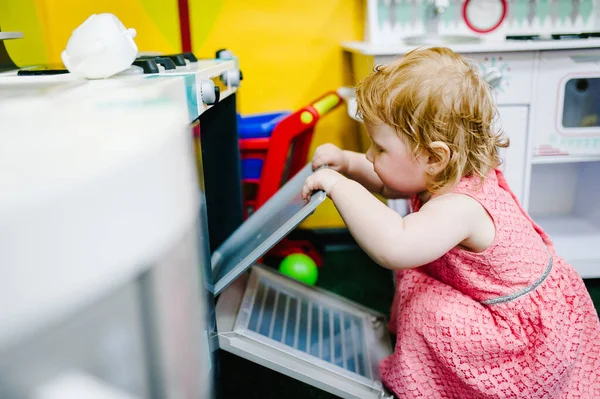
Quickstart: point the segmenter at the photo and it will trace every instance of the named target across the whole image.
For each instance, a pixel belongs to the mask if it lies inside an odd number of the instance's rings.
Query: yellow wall
[[[36,7],[36,0],[0,0],[0,28],[4,31],[12,31],[23,32],[25,38],[16,40],[8,40],[4,42],[10,56],[19,65],[33,63],[43,63],[48,62],[48,57],[46,48],[46,44],[43,39],[43,28]]]
[[[297,109],[329,90],[334,90],[343,85],[351,85],[353,81],[340,45],[343,40],[362,40],[364,21],[364,0],[258,0],[250,1],[228,0],[190,0],[192,39],[193,50],[197,55],[211,57],[217,49],[224,48],[231,50],[238,56],[245,79],[239,94],[239,108],[242,113],[249,113]],[[316,130],[313,147],[325,142],[331,142],[349,149],[358,149],[359,141],[355,124],[347,116],[345,107],[341,107],[321,120]],[[343,226],[341,219],[329,200],[306,222],[305,227],[325,228]]]
[[[245,79],[239,94],[239,109],[244,114],[279,110],[293,110],[305,105],[327,91],[354,83],[339,43],[345,40],[358,40],[362,38],[364,22],[364,0],[189,0],[193,50],[198,57],[214,57],[215,51],[221,48],[229,48],[238,56]],[[25,39],[6,42],[9,53],[18,65],[22,65],[60,61],[60,55],[72,31],[92,13],[111,12],[118,16],[124,24],[137,30],[136,42],[141,51],[177,52],[181,46],[178,18],[177,0],[0,0],[0,25],[3,31],[24,31]],[[325,142],[332,142],[347,149],[359,149],[359,138],[355,124],[346,115],[346,107],[340,107],[322,120],[316,129],[313,147]],[[320,228],[342,227],[343,223],[332,204],[327,201],[304,226]]]
[[[7,41],[6,46],[11,58],[19,65],[29,65],[39,63],[60,63],[60,56],[73,30],[92,14],[108,12],[115,14],[127,28],[133,27],[138,32],[135,40],[140,51],[178,52],[181,46],[177,0],[99,0],[95,1],[81,0],[0,0],[0,26],[3,31],[20,31],[24,33],[24,39]]]

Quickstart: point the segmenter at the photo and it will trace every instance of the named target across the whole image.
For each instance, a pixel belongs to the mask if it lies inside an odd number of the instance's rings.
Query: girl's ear
[[[440,141],[435,142],[431,143],[429,153],[427,160],[427,170],[430,174],[435,175],[442,171],[448,164],[450,160],[451,154],[450,149],[447,144]]]

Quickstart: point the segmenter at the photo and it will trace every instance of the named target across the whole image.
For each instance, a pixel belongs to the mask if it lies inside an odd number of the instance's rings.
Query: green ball
[[[290,254],[282,260],[279,267],[279,271],[283,274],[309,285],[313,285],[316,283],[318,276],[318,267],[312,258],[302,253]]]

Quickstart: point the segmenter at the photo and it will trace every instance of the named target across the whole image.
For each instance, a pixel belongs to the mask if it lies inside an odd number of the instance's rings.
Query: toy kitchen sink
[[[391,353],[391,345],[384,316],[326,291],[297,282],[271,269],[254,264],[260,257],[310,215],[326,199],[325,192],[315,192],[307,204],[302,200],[300,194],[304,181],[312,172],[308,164],[231,235],[212,255],[214,291],[218,296],[216,312],[219,347],[224,350],[344,398],[388,398],[379,375],[379,361]]]

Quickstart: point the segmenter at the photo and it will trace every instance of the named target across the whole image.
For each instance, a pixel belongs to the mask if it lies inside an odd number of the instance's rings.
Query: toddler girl
[[[312,162],[315,169],[325,164],[330,165],[308,177],[302,193],[305,198],[314,190],[323,189],[335,205],[356,242],[380,265],[395,271],[396,287],[390,327],[397,337],[394,353],[380,363],[381,376],[385,386],[399,398],[590,398],[600,398],[600,323],[592,302],[578,273],[556,254],[549,237],[534,223],[517,201],[499,168],[498,148],[509,144],[493,127],[497,111],[487,85],[465,58],[443,47],[413,51],[390,65],[379,67],[356,88],[358,108],[372,143],[366,155],[342,150],[330,144],[317,148]],[[377,193],[389,198],[410,198],[413,213],[403,218],[370,194]]]

